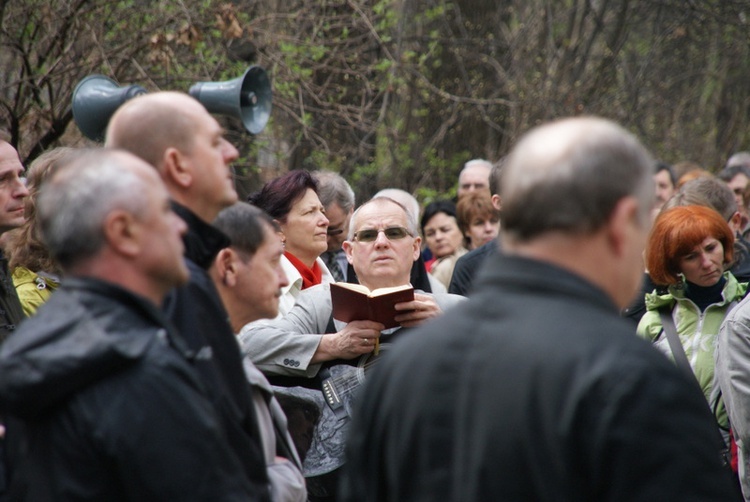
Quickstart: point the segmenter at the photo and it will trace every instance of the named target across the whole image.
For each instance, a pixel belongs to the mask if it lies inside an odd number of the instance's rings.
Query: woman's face
[[[681,271],[687,281],[700,286],[711,286],[716,284],[720,279],[724,270],[724,251],[722,243],[713,237],[708,237],[681,258],[679,263]]]
[[[442,213],[438,213],[429,219],[423,230],[427,245],[433,255],[439,258],[453,254],[462,245],[463,237],[459,228],[455,217]]]
[[[484,218],[476,217],[471,221],[466,234],[465,234],[470,243],[471,249],[475,249],[496,238],[498,235],[500,227],[499,219],[495,218]]]
[[[308,188],[303,196],[292,205],[284,223],[280,223],[286,250],[310,267],[320,254],[327,250],[327,234],[328,220],[324,213],[324,209],[315,191]]]

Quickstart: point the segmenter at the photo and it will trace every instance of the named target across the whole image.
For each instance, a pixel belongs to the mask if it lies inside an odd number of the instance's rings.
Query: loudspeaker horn
[[[189,94],[202,103],[209,112],[237,117],[241,120],[246,130],[253,134],[258,134],[264,129],[270,117],[272,101],[272,94],[270,81],[265,70],[258,66],[250,66],[242,76],[232,80],[221,82],[199,82],[190,87]]]
[[[72,100],[72,109],[75,123],[86,137],[95,141],[102,141],[110,118],[123,103],[136,96],[147,92],[144,88],[138,85],[120,86],[113,80],[103,75],[92,75],[83,79],[75,88]]]

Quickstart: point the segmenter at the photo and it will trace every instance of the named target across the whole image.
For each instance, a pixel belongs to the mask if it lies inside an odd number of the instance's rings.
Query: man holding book
[[[345,410],[350,409],[350,399],[356,393],[366,366],[370,366],[376,359],[367,357],[396,336],[404,333],[401,328],[415,327],[442,314],[444,310],[461,301],[464,297],[447,294],[426,294],[409,287],[412,263],[419,258],[421,240],[417,231],[417,224],[401,204],[389,198],[379,197],[365,203],[353,214],[347,240],[343,244],[346,255],[362,286],[372,292],[384,288],[397,288],[396,296],[407,292],[407,301],[392,302],[387,310],[393,313],[394,328],[386,329],[386,324],[393,325],[385,318],[379,318],[381,322],[359,315],[346,318],[349,322],[333,318],[332,286],[326,284],[312,287],[302,291],[291,311],[283,318],[260,325],[256,323],[239,332],[244,354],[275,383],[280,383],[278,375],[297,377],[291,384],[330,389],[335,382],[343,391],[333,391],[328,394],[345,395],[339,410],[318,391],[295,387],[291,394],[312,400],[321,412],[321,418],[314,426],[312,445],[299,455],[305,458],[303,468],[307,481],[309,501],[334,500],[338,469],[343,463],[344,439],[349,420]],[[358,360],[361,366],[348,366],[345,362]]]
[[[385,327],[382,323],[367,319],[353,320],[347,323],[332,318],[331,290],[327,284],[307,289],[299,297],[295,306],[284,318],[259,325],[249,326],[239,334],[243,351],[265,374],[311,377],[316,375],[324,362],[339,359],[353,359],[372,352]],[[390,288],[409,284],[412,263],[419,257],[421,239],[418,234],[417,224],[402,205],[389,198],[379,197],[364,203],[353,215],[348,237],[343,245],[348,260],[352,265],[361,285],[372,291],[381,288]],[[415,291],[413,300],[395,304],[397,327],[415,327],[441,314],[443,310],[464,299],[457,295],[441,294],[433,295]]]

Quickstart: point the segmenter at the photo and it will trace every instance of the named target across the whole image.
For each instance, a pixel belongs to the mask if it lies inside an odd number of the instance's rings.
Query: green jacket
[[[714,357],[719,329],[726,315],[729,305],[742,299],[748,287],[748,283],[739,283],[730,272],[725,272],[726,283],[722,292],[723,300],[709,306],[702,313],[695,303],[685,297],[684,289],[677,286],[669,286],[667,294],[660,295],[656,291],[646,294],[645,300],[647,311],[639,323],[637,330],[638,335],[650,341],[670,358],[674,359],[661,323],[659,309],[665,306],[671,308],[674,322],[683,347],[697,380],[707,400],[715,409],[717,420],[722,427],[726,427],[728,423],[723,403],[720,399],[717,403],[711,403],[711,396],[714,386],[714,371],[715,361]]]

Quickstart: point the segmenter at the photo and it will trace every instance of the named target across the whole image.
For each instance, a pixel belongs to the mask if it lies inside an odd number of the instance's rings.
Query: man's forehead
[[[478,166],[472,166],[468,167],[461,171],[459,178],[462,182],[470,182],[474,183],[479,182],[487,182],[489,175],[489,171],[485,168]]]
[[[6,142],[0,142],[0,168],[4,171],[14,169],[14,170],[23,169],[18,153],[12,145]]]
[[[387,202],[371,203],[361,208],[357,215],[357,219],[356,223],[357,229],[383,227],[393,225],[406,226],[407,222],[407,218],[404,210],[395,203]]]

